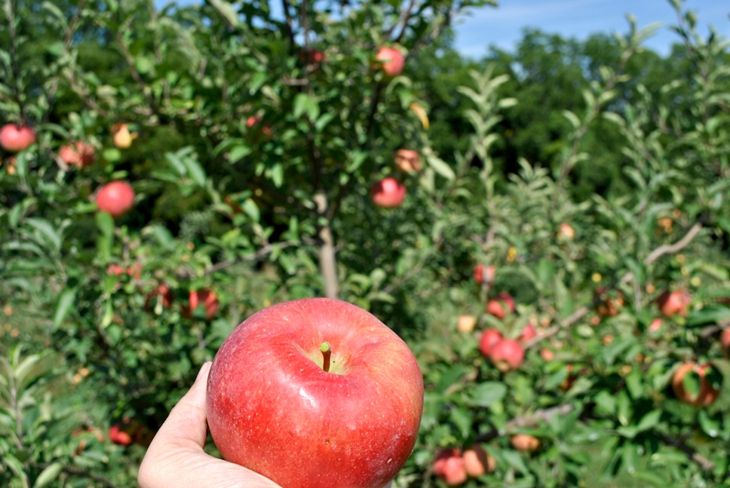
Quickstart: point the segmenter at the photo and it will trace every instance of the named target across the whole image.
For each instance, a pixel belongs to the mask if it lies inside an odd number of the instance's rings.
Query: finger
[[[165,445],[171,443],[179,445],[196,445],[202,449],[205,443],[207,429],[205,408],[207,381],[212,362],[206,362],[201,368],[193,385],[172,410],[154,438],[153,443]]]
[[[139,480],[141,488],[166,488],[170,487],[181,488],[281,488],[279,485],[259,474],[241,466],[218,459],[201,452],[191,453],[181,450],[175,455],[167,457],[163,463],[157,463],[153,468],[140,470]]]

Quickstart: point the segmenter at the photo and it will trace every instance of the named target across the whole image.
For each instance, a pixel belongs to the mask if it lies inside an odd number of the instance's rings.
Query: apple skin
[[[452,486],[462,485],[467,479],[466,461],[462,456],[460,449],[450,449],[444,449],[440,450],[433,464],[432,470],[434,474],[444,480],[447,485]]]
[[[310,48],[308,49],[302,49],[299,54],[299,57],[302,62],[308,65],[312,65],[315,67],[325,62],[326,60],[326,56],[325,52],[314,48]]]
[[[724,328],[721,334],[721,342],[723,349],[725,349],[729,354],[730,352],[730,327],[725,327],[727,328]]]
[[[670,317],[675,315],[686,316],[691,302],[691,295],[685,290],[668,291],[667,289],[657,300],[657,304],[661,313],[666,317]]]
[[[566,223],[561,223],[559,226],[558,236],[561,240],[570,241],[574,239],[576,234],[574,228],[570,224]]]
[[[594,293],[594,299],[596,306],[596,312],[600,318],[607,318],[614,317],[619,314],[625,303],[623,293],[619,290],[611,290],[604,287],[598,287]]]
[[[58,156],[67,166],[75,166],[79,168],[83,168],[92,164],[95,158],[95,150],[93,146],[82,141],[78,141],[62,146],[59,151]]]
[[[552,350],[547,348],[543,348],[540,352],[540,355],[544,361],[551,361],[555,358],[555,354]]]
[[[391,330],[367,311],[343,301],[321,298],[310,298],[281,303],[259,311],[237,327],[217,352],[209,376],[206,407],[211,435],[224,458],[260,473],[288,488],[329,488],[382,487],[395,476],[410,455],[417,437],[423,406],[423,379],[415,358],[405,343]],[[331,370],[323,370],[321,346],[326,341],[331,347]]]
[[[131,147],[133,141],[136,137],[136,134],[132,134],[129,129],[128,124],[117,124],[112,128],[113,138],[113,142],[116,147],[120,149],[126,149]]]
[[[444,464],[443,471],[443,479],[448,486],[457,486],[463,484],[467,479],[467,474],[464,458],[455,456],[447,459]]]
[[[498,330],[494,328],[489,328],[484,330],[480,338],[479,348],[481,353],[486,358],[491,358],[491,353],[494,347],[495,346],[504,339],[502,333]]]
[[[14,175],[17,171],[16,167],[17,161],[15,157],[9,157],[4,161],[6,172],[10,175]],[[0,161],[0,164],[2,164],[2,161]]]
[[[505,292],[499,294],[497,298],[491,299],[487,302],[485,310],[488,313],[501,320],[505,318],[509,313],[513,313],[515,310],[515,302],[511,295]]]
[[[435,475],[439,476],[443,476],[444,472],[444,467],[447,460],[452,457],[460,457],[461,453],[460,449],[452,448],[443,448],[445,449],[440,449],[437,453],[432,466],[432,470]]]
[[[686,362],[679,366],[673,375],[671,383],[674,392],[678,399],[684,403],[698,407],[710,405],[715,402],[719,394],[718,390],[714,389],[708,381],[706,377],[711,371],[711,367],[708,363],[700,365],[692,362]],[[694,397],[684,389],[684,379],[686,375],[691,373],[696,374],[700,380],[700,390]]]
[[[381,65],[383,71],[387,76],[392,77],[396,76],[402,73],[405,65],[405,56],[401,50],[397,48],[387,46],[383,46],[378,51],[376,55],[376,59]]]
[[[216,294],[214,290],[204,288],[197,290],[191,290],[189,293],[188,306],[183,308],[182,313],[184,317],[191,318],[198,307],[203,306],[205,310],[205,315],[208,320],[212,319],[217,313],[219,309],[219,302]]]
[[[133,443],[133,438],[129,433],[124,431],[119,425],[114,425],[109,428],[108,432],[108,436],[111,442],[118,445],[124,446],[128,446]]]
[[[126,269],[122,266],[118,264],[111,264],[107,267],[106,271],[108,275],[114,276],[118,276],[122,275],[126,273]]]
[[[505,372],[519,368],[523,362],[525,353],[524,349],[520,343],[511,339],[504,339],[493,346],[490,353],[490,359],[500,371]]]
[[[514,448],[519,451],[526,452],[533,452],[540,448],[540,443],[539,439],[531,435],[525,434],[515,434],[511,439],[511,443]]]
[[[400,182],[394,178],[390,177],[386,177],[374,184],[371,188],[371,198],[375,205],[382,208],[395,208],[401,206],[406,196],[406,187]]]
[[[659,332],[663,324],[663,320],[660,318],[654,318],[650,324],[648,328],[649,332],[654,333],[655,333]]]
[[[532,323],[528,323],[523,329],[518,338],[519,343],[524,343],[528,342],[537,337],[537,333],[536,329]]]
[[[157,303],[161,304],[162,308],[171,308],[173,298],[171,289],[166,283],[161,283],[146,295],[145,300],[145,309],[152,309]]]
[[[478,477],[494,471],[496,467],[496,460],[490,455],[479,445],[475,445],[464,452],[463,456],[466,473],[471,477]]]
[[[6,150],[10,152],[19,152],[24,150],[34,144],[36,139],[35,131],[30,127],[24,125],[6,124],[0,130],[0,145]]]
[[[119,217],[131,209],[134,203],[135,194],[133,189],[130,184],[124,181],[113,181],[101,187],[96,196],[96,203],[99,210],[110,214],[115,217]]]
[[[457,330],[462,333],[471,333],[474,329],[477,323],[477,318],[472,315],[459,315],[457,323]]]
[[[485,266],[480,263],[475,266],[473,273],[474,281],[478,284],[483,284],[485,280],[489,283],[493,283],[496,272],[496,269],[494,265]]]
[[[419,172],[422,168],[419,152],[411,149],[398,149],[395,154],[394,159],[395,164],[398,169],[408,174],[413,174]]]

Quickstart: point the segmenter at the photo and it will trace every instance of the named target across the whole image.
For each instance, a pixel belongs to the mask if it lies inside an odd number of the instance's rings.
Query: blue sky
[[[658,21],[663,25],[645,45],[665,54],[678,37],[667,28],[675,22],[675,12],[667,0],[500,0],[498,8],[485,8],[474,10],[468,15],[456,21],[456,48],[463,54],[476,57],[485,54],[489,45],[495,45],[507,49],[513,48],[520,38],[522,30],[527,27],[537,27],[544,31],[582,39],[595,32],[627,32],[626,13],[635,15],[639,27]],[[696,11],[699,20],[700,32],[706,35],[708,21],[725,37],[730,37],[730,3],[726,0],[686,0],[685,6]]]
[[[627,32],[626,14],[631,12],[635,16],[640,27],[655,22],[661,22],[662,26],[645,45],[664,54],[668,53],[670,46],[679,39],[669,28],[675,21],[675,13],[667,0],[500,0],[497,8],[488,7],[470,10],[468,14],[456,20],[456,48],[464,55],[478,57],[486,53],[491,44],[507,49],[513,48],[520,38],[524,28],[536,27],[548,32],[582,39],[595,32]],[[685,6],[697,12],[701,33],[706,34],[709,22],[725,37],[730,37],[730,2],[726,0],[685,0]],[[197,0],[176,0],[181,4],[188,4]],[[155,0],[158,5],[167,4],[169,0]],[[278,8],[279,3],[274,1],[274,8]]]

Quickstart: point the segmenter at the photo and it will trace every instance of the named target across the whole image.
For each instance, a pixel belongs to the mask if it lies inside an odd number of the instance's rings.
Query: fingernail
[[[212,365],[212,361],[208,361],[204,363],[203,364],[198,373],[196,378],[196,382],[204,377],[208,375],[209,372]]]

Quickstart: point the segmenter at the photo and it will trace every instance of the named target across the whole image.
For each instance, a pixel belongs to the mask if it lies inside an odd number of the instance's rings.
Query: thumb
[[[207,361],[202,366],[193,385],[172,410],[166,420],[160,428],[155,438],[155,442],[167,444],[172,442],[184,444],[195,445],[201,448],[205,445],[207,428],[206,423],[206,393],[208,376],[212,363]]]

